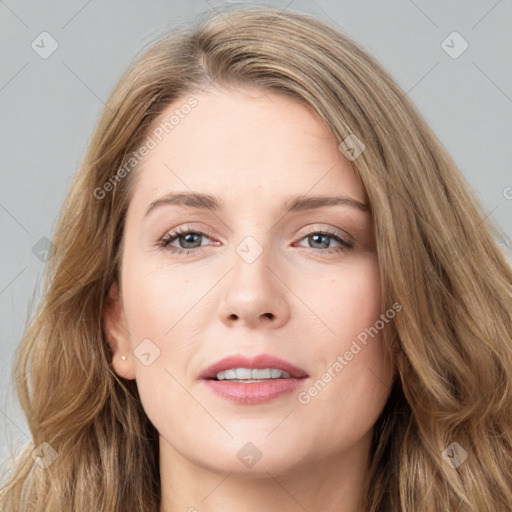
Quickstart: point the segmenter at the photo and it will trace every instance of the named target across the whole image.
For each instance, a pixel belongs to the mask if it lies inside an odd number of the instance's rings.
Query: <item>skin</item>
[[[298,392],[309,389],[381,314],[379,271],[370,213],[344,204],[285,214],[280,211],[289,196],[344,195],[365,203],[367,199],[362,183],[317,114],[294,97],[245,86],[235,90],[213,89],[193,95],[199,103],[146,157],[137,172],[124,230],[120,285],[113,284],[104,320],[113,354],[113,369],[123,378],[136,380],[144,410],[160,434],[161,511],[290,512],[309,510],[361,512],[372,429],[388,397],[394,370],[379,333],[337,373],[307,404],[299,403],[297,391],[257,405],[239,404],[214,395],[197,377],[204,368],[227,355],[271,353],[292,363],[310,374]],[[144,219],[149,203],[172,191],[199,192],[217,195],[225,205],[220,212],[173,205],[158,206]],[[168,233],[179,226],[212,234],[176,238],[170,245],[176,249],[189,248],[189,253],[175,254],[157,244]],[[261,245],[262,253],[249,265],[235,249],[249,235]],[[145,339],[151,339],[152,354],[158,346],[159,356],[146,367],[133,351]],[[249,441],[263,454],[256,464],[248,468],[236,454]],[[344,246],[333,237],[312,236],[325,229],[335,230],[337,236],[354,243],[351,249],[335,252]],[[185,96],[167,108],[153,126],[166,119],[189,98]]]

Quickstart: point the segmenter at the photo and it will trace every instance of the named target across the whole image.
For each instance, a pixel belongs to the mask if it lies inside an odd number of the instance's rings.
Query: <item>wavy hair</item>
[[[135,381],[119,378],[111,368],[111,354],[102,319],[110,285],[117,279],[125,215],[134,185],[133,172],[126,172],[126,164],[147,137],[150,125],[170,103],[211,86],[235,87],[247,84],[296,96],[318,113],[339,144],[354,134],[366,149],[350,163],[362,181],[369,199],[381,277],[382,305],[386,309],[398,301],[403,309],[383,332],[398,372],[387,402],[375,426],[364,512],[503,512],[512,510],[512,270],[501,245],[507,237],[486,215],[452,159],[406,94],[372,55],[339,30],[307,14],[263,6],[239,7],[206,12],[192,27],[178,27],[162,35],[134,59],[109,96],[60,213],[45,274],[43,294],[36,311],[28,321],[17,353],[12,377],[32,435],[31,442],[15,456],[0,495],[0,509],[4,512],[124,512],[131,510],[158,512],[160,496],[158,435],[142,408]],[[44,469],[34,462],[32,450],[46,442],[59,457]],[[459,458],[463,448],[468,457],[460,464],[449,464],[457,449]]]

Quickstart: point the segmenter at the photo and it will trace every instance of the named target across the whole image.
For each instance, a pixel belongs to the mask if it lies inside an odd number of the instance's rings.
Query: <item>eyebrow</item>
[[[150,203],[145,213],[145,217],[156,208],[165,205],[170,205],[183,206],[198,209],[207,209],[216,212],[220,211],[224,209],[224,203],[216,196],[208,194],[189,192],[171,192],[156,200]],[[292,212],[311,210],[327,206],[344,205],[349,206],[364,211],[369,211],[369,205],[352,198],[344,196],[295,196],[288,199],[283,206],[283,212],[287,213]]]

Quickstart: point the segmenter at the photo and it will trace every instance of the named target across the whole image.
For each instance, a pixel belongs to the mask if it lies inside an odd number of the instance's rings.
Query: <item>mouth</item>
[[[274,356],[267,354],[262,354],[252,357],[248,357],[241,355],[234,355],[226,357],[214,363],[208,367],[197,377],[202,380],[253,382],[282,379],[301,379],[309,376],[306,371],[296,366],[289,362]]]
[[[306,371],[282,359],[266,354],[262,354],[251,358],[239,355],[231,356],[218,361],[204,370],[199,377],[210,391],[221,398],[242,404],[254,405],[260,403],[269,401],[281,396],[295,391],[302,386],[309,376]]]
[[[294,378],[287,372],[275,368],[255,369],[243,368],[239,367],[218,372],[216,376],[207,380],[246,383],[263,382],[271,380],[278,380]]]

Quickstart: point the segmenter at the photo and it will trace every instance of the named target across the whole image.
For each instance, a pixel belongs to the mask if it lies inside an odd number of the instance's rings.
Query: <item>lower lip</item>
[[[210,390],[217,395],[241,404],[256,404],[266,402],[296,390],[303,385],[304,378],[288,378],[286,379],[276,379],[263,382],[243,383],[226,381],[206,380],[203,381]]]

